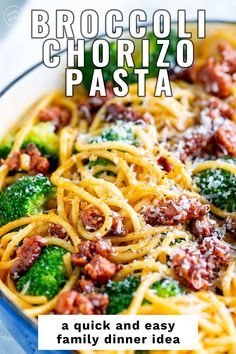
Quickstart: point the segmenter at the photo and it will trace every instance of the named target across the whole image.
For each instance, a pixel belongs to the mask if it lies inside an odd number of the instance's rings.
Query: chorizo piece
[[[145,208],[143,213],[145,221],[149,224],[153,226],[158,225],[175,225],[182,224],[188,222],[192,219],[196,219],[201,216],[205,215],[209,210],[209,205],[203,205],[197,198],[190,196],[182,195],[174,199],[167,199],[163,198],[158,201],[156,205]]]
[[[46,241],[41,237],[36,235],[28,238],[25,238],[22,245],[16,249],[16,257],[18,258],[14,264],[11,270],[11,274],[15,277],[16,275],[20,275],[26,272],[34,263],[37,260],[41,253],[42,249],[45,245]]]

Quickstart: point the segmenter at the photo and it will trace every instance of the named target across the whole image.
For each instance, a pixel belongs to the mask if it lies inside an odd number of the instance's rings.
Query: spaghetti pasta
[[[82,313],[78,304],[77,308],[63,309],[63,296],[69,296],[72,290],[83,296],[83,301],[91,301],[91,291],[94,295],[94,284],[100,288],[100,293],[93,296],[106,296],[107,283],[120,281],[134,277],[139,283],[130,304],[120,312],[126,314],[197,314],[199,319],[199,353],[236,354],[236,270],[235,257],[236,207],[234,203],[236,179],[236,135],[235,120],[236,96],[232,93],[225,98],[213,94],[206,86],[192,77],[191,81],[175,76],[172,83],[173,97],[152,97],[156,81],[148,79],[146,98],[137,97],[137,84],[131,84],[129,95],[124,98],[99,99],[103,102],[95,109],[85,91],[78,92],[73,98],[66,98],[59,92],[51,93],[42,98],[20,126],[14,132],[14,142],[7,158],[2,160],[0,171],[0,185],[3,191],[29,173],[19,168],[13,168],[11,158],[22,154],[25,138],[29,135],[30,129],[41,121],[56,125],[54,131],[58,138],[58,167],[54,166],[49,158],[50,168],[45,173],[56,188],[56,195],[49,201],[47,210],[25,215],[0,226],[0,289],[31,318],[48,313]],[[64,249],[62,260],[66,280],[51,298],[46,294],[29,293],[29,283],[19,290],[18,281],[22,274],[13,271],[24,255],[24,274],[35,265],[42,249],[53,247]],[[231,184],[227,191],[226,201],[231,201],[228,209],[215,203],[212,196],[202,194],[196,179],[202,172],[219,170],[226,172]],[[205,39],[199,47],[195,70],[203,70],[202,64],[211,55],[210,46],[217,47],[218,38],[226,40],[236,49],[235,39],[222,28]],[[158,293],[156,286],[166,280],[180,289],[178,293]],[[25,242],[37,235],[39,244],[34,251]],[[211,177],[208,181],[208,187],[221,189],[224,179],[215,187],[215,180]],[[212,68],[208,68],[208,79],[217,81],[217,73],[212,74]],[[105,313],[107,308],[95,308],[92,302],[93,313]],[[28,252],[33,255],[34,265],[26,263]],[[34,175],[39,172],[36,165],[29,171]],[[48,157],[41,151],[37,158]],[[69,120],[64,124],[61,119],[68,116]],[[112,108],[112,113],[108,120],[108,109]],[[235,85],[232,79],[232,92]]]

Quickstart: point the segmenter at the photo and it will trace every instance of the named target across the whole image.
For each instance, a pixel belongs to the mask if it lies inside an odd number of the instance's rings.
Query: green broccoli
[[[14,136],[11,134],[7,134],[4,139],[1,141],[0,146],[0,158],[5,159],[7,158],[12,148],[14,141]]]
[[[217,207],[223,210],[230,212],[236,212],[236,176],[229,171],[218,168],[215,169],[210,169],[204,170],[196,174],[194,178],[195,181],[200,190],[200,192],[206,199]]]
[[[106,292],[109,297],[109,305],[107,311],[108,314],[116,314],[128,308],[132,301],[134,296],[137,289],[140,284],[140,278],[133,276],[129,276],[121,281],[110,281],[107,286]],[[178,282],[170,278],[165,278],[153,283],[151,287],[157,296],[163,297],[163,298],[175,296],[183,294],[184,290],[180,287]],[[145,299],[142,304],[148,304],[149,302]]]
[[[152,284],[151,289],[153,289],[156,295],[164,298],[169,297],[171,297],[183,294],[184,290],[180,287],[178,282],[177,281],[170,278],[164,278],[166,279],[162,279]]]
[[[58,159],[59,143],[59,137],[55,132],[55,128],[52,123],[48,122],[41,122],[36,125],[32,127],[32,128],[26,137],[22,145],[22,149],[26,149],[28,144],[32,143],[39,149],[43,156],[47,156],[52,163],[56,164]],[[6,159],[12,148],[15,138],[13,134],[8,134],[2,141],[0,145],[0,157]]]
[[[93,177],[98,178],[102,176],[103,175],[105,176],[103,177],[108,176],[112,176],[116,177],[117,175],[111,171],[102,170],[97,172],[93,175]]]
[[[231,156],[225,156],[223,157],[222,157],[218,160],[220,160],[227,163],[231,164],[236,165],[236,158]]]
[[[131,303],[135,293],[140,283],[140,279],[137,277],[131,276],[127,276],[124,280],[118,281],[109,281],[106,290],[107,295],[108,293],[109,301],[109,305],[107,311],[108,314],[116,314],[128,308]]]
[[[23,143],[22,148],[26,148],[29,143],[33,144],[39,149],[42,154],[42,155],[46,156],[50,159],[55,160],[57,160],[58,156],[59,146],[59,138],[57,134],[55,132],[55,128],[52,123],[48,122],[41,122],[34,126],[33,126]]]
[[[152,284],[151,288],[157,296],[165,298],[170,297],[172,297],[183,294],[184,293],[184,289],[180,287],[178,282],[177,281],[170,278],[164,278],[166,279],[162,279]],[[144,299],[143,304],[149,304],[149,301],[145,300]]]
[[[53,298],[59,292],[66,282],[68,278],[66,274],[63,258],[64,253],[65,254],[69,252],[63,248],[56,246],[48,246],[43,249],[41,254],[39,257],[31,267],[24,275],[20,277],[16,284],[16,287],[19,292],[23,292],[27,295],[42,296],[42,295],[46,296],[49,300]]]
[[[0,193],[0,227],[10,222],[23,217],[28,216],[42,212],[49,198],[53,195],[55,191],[55,187],[51,183],[49,179],[40,174],[34,176],[27,176],[23,177],[8,187]]]
[[[113,127],[108,129],[104,130],[100,136],[94,137],[89,140],[89,143],[97,143],[111,141],[121,141],[129,144],[136,145],[137,145],[137,140],[136,140],[131,128],[126,126],[122,126],[114,125]]]
[[[115,164],[111,161],[107,159],[103,158],[97,158],[96,160],[92,160],[87,163],[88,168],[89,167],[100,166],[106,167],[105,166],[113,165]],[[103,170],[104,169],[97,171],[93,176],[97,178],[104,174],[110,176],[116,176],[116,174],[111,171]]]
[[[149,71],[150,69],[149,77],[156,77],[158,70],[156,66],[157,58],[159,54],[161,49],[161,45],[156,44],[157,39],[151,31],[147,36],[150,41],[150,60]],[[114,41],[110,43],[110,47],[109,51],[110,57],[110,61],[108,66],[102,69],[103,77],[105,82],[109,81],[113,81],[113,74],[117,67],[117,43]],[[84,86],[87,90],[90,88],[93,72],[96,67],[93,63],[92,58],[92,51],[89,47],[85,52],[85,61],[86,65],[81,70],[83,74],[83,82]],[[176,47],[179,39],[175,31],[172,31],[166,39],[170,39],[170,44],[165,59],[166,61],[170,62],[172,68],[172,66],[176,65]],[[135,65],[135,68],[142,68],[140,51],[139,47],[140,41],[137,40],[136,43],[137,50],[134,54],[133,57]],[[123,79],[129,84],[137,82],[137,76],[134,72],[134,68],[129,68],[125,66],[124,68],[128,71],[128,77]]]
[[[104,166],[113,165],[115,164],[111,161],[107,159],[103,158],[98,158],[95,160],[90,160],[87,165],[89,167],[100,166]]]
[[[147,36],[150,42],[150,56],[149,73],[149,77],[156,77],[159,70],[156,65],[158,56],[160,53],[162,46],[159,44],[157,44],[157,39],[152,32],[149,32]],[[172,30],[171,34],[165,39],[169,39],[169,46],[165,59],[165,61],[170,63],[170,67],[172,67],[176,65],[176,49],[179,39],[176,32]]]

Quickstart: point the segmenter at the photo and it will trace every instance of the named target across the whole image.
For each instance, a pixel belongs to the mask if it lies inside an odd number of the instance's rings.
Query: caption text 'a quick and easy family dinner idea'
[[[183,315],[179,316],[169,315],[165,316],[159,315],[149,315],[145,316],[137,315],[123,316],[125,315],[97,316],[77,316],[79,315],[69,316],[64,315],[60,316],[39,316],[39,337],[38,342],[40,350],[55,350],[59,349],[68,350],[84,349],[89,350],[94,349],[98,350],[123,349],[147,350],[154,349],[161,349],[178,350],[182,349],[189,350],[193,350],[198,348],[198,323],[197,316]]]

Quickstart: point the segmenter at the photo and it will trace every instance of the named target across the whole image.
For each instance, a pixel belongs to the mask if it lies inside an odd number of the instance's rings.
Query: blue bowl
[[[44,354],[68,354],[73,352],[65,351],[44,351],[38,350],[38,332],[36,323],[30,319],[14,304],[0,291],[0,318],[4,320],[4,325],[12,335],[18,343],[27,354],[33,354],[37,353]]]

